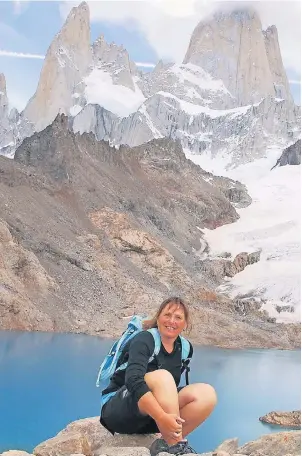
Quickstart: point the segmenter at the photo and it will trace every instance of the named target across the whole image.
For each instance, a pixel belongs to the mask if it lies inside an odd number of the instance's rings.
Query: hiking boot
[[[168,453],[174,455],[178,456],[188,454],[197,454],[197,453],[188,443],[188,441],[181,441],[176,444],[169,447]]]
[[[169,452],[169,447],[165,440],[161,438],[157,439],[152,443],[152,444],[149,450],[150,450],[150,452],[151,456],[155,456],[162,452]]]

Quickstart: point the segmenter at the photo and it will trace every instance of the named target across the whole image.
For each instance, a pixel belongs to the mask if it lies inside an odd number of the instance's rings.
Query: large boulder
[[[273,411],[261,417],[260,416],[259,420],[266,423],[278,425],[288,427],[300,427],[301,425],[301,411],[282,412],[278,411]]]
[[[301,431],[291,431],[287,432],[283,432],[265,435],[254,441],[249,442],[242,446],[238,448],[237,454],[249,456],[256,456],[258,451],[259,456],[274,456],[297,455],[301,455]]]
[[[110,456],[114,454],[113,450],[107,450],[110,448],[115,448],[115,455],[122,455],[121,448],[135,448],[135,453],[132,453],[133,456],[144,455],[144,449],[148,449],[157,435],[124,435],[116,434],[113,436],[100,424],[98,416],[79,420],[71,423],[54,437],[43,442],[36,447],[33,451],[34,455],[39,456],[46,456],[80,454],[87,456],[100,455],[106,455]],[[142,453],[137,453],[139,448]]]

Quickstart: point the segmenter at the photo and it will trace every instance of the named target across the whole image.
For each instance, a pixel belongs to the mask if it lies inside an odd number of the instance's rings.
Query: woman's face
[[[157,320],[158,329],[161,335],[167,338],[176,339],[181,332],[186,328],[187,324],[183,307],[177,304],[169,303],[162,311]]]

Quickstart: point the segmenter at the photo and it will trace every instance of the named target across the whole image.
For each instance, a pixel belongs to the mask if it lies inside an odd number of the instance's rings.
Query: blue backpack
[[[136,315],[129,321],[127,328],[120,338],[112,346],[105,358],[99,369],[96,385],[98,388],[101,382],[108,379],[117,371],[126,369],[128,362],[124,363],[117,368],[118,361],[126,344],[136,335],[143,330],[143,317]],[[182,347],[182,355],[181,353],[182,362],[181,373],[186,372],[186,384],[189,384],[188,374],[190,370],[189,365],[192,356],[190,343],[184,337],[180,336]],[[150,358],[149,363],[158,355],[161,347],[161,339],[157,328],[152,328],[148,330],[153,336],[155,344],[154,352]],[[108,393],[102,397],[103,406],[116,392]]]

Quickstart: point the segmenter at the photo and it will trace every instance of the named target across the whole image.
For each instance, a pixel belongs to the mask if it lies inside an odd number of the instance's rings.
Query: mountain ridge
[[[154,70],[146,74],[140,72],[124,48],[113,43],[107,44],[102,35],[90,45],[89,7],[84,2],[73,8],[61,30],[55,37],[48,50],[37,90],[24,110],[18,130],[19,141],[12,139],[9,150],[3,148],[6,144],[0,139],[0,152],[12,155],[24,137],[45,127],[61,112],[69,115],[75,126],[75,132],[91,131],[100,139],[108,139],[116,146],[127,144],[132,147],[158,137],[170,137],[181,141],[184,149],[194,153],[228,157],[228,166],[237,166],[263,156],[266,148],[277,141],[286,146],[300,135],[300,109],[295,106],[291,97],[279,47],[277,29],[273,26],[263,32],[258,14],[250,10],[244,10],[227,13],[219,13],[197,25],[193,32],[187,53],[182,64],[157,64]],[[239,113],[245,106],[247,115],[227,119],[225,128],[223,113],[231,109],[237,109]],[[221,111],[218,129],[210,114],[212,109]],[[102,110],[95,111],[91,106],[96,104],[107,111],[104,119]],[[78,51],[78,37],[83,37]],[[25,123],[28,128],[19,128]],[[229,43],[224,51],[225,42]]]

